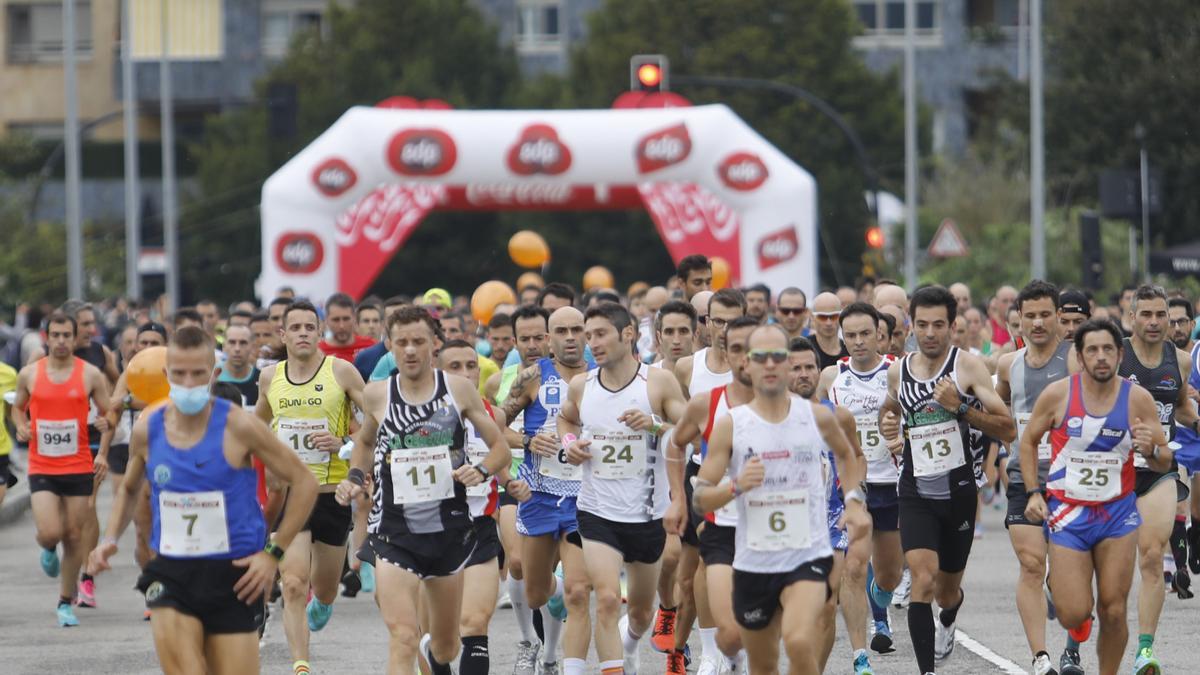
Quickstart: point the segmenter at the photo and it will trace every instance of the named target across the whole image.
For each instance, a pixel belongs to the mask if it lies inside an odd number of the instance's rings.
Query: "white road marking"
[[[996,653],[961,630],[956,630],[956,642],[983,659],[996,666],[1003,672],[1009,675],[1026,675],[1027,670],[1010,660]]]

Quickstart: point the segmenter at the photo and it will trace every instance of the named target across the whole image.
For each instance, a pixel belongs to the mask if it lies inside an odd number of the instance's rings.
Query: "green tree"
[[[201,196],[184,207],[181,243],[184,261],[185,302],[207,295],[226,302],[248,296],[260,268],[261,236],[258,206],[263,182],[274,170],[324,131],[352,105],[371,105],[395,95],[442,99],[460,108],[503,107],[519,82],[513,52],[500,47],[496,31],[467,0],[361,0],[352,7],[330,6],[327,34],[301,34],[291,46],[287,57],[258,84],[256,100],[243,110],[209,119],[206,141],[196,147]],[[475,250],[503,250],[502,234],[495,227],[479,226],[480,218],[438,213],[423,224],[412,246],[439,232],[431,248],[412,249],[426,254],[415,262],[407,255],[384,271],[376,285],[387,292],[422,287],[454,277],[456,270],[440,270],[420,264],[436,248],[440,260],[475,260]],[[297,84],[298,135],[290,140],[270,139],[267,130],[266,92],[271,83]],[[443,235],[456,229],[473,233],[477,238]],[[464,272],[472,281],[477,273],[470,268]]]
[[[672,74],[743,76],[773,80],[803,87],[831,104],[860,135],[876,167],[882,171],[886,187],[897,188],[902,182],[902,102],[896,75],[878,76],[869,71],[850,43],[861,28],[850,5],[842,0],[609,0],[588,18],[588,38],[572,58],[567,90],[561,104],[583,107],[606,107],[626,87],[630,55],[661,52],[670,58]],[[824,240],[821,276],[825,282],[851,283],[858,273],[869,214],[863,196],[866,184],[850,145],[833,124],[808,104],[770,93],[695,87],[674,87],[695,103],[724,102],[782,151],[814,175],[818,184],[821,233]]]

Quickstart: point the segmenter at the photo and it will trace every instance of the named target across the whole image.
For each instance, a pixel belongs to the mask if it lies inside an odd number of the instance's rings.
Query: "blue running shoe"
[[[565,621],[568,613],[565,604],[563,595],[555,593],[551,595],[547,602],[546,606],[551,616],[558,621]],[[556,572],[556,577],[561,580],[562,576],[560,572]]]
[[[317,632],[323,629],[329,621],[333,612],[333,604],[327,605],[321,602],[314,596],[307,605],[306,611],[308,627],[313,632]]]
[[[892,633],[889,625],[887,621],[874,621],[874,634],[871,640],[870,645],[871,649],[881,654],[891,653],[895,650]]]
[[[888,607],[891,603],[893,597],[893,593],[879,588],[873,579],[869,587],[869,591],[872,600],[876,606],[884,608]]]
[[[874,672],[871,667],[867,654],[863,652],[856,657],[853,664],[855,675],[874,675]]]
[[[375,580],[374,567],[372,564],[363,562],[360,568],[359,575],[361,586],[361,591],[367,593],[371,593],[375,591]]]
[[[49,549],[43,549],[40,556],[40,562],[43,572],[48,576],[52,578],[58,577],[60,569],[60,562],[56,550]]]
[[[60,603],[57,608],[57,619],[60,627],[71,627],[78,626],[79,622],[74,613],[72,606],[68,603]]]

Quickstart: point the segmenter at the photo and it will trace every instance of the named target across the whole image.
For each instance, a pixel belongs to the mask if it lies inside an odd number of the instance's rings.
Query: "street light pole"
[[[63,0],[64,68],[65,96],[65,200],[67,243],[68,295],[72,299],[84,300],[84,281],[82,231],[80,198],[81,181],[80,133],[78,111],[76,44],[77,40],[76,21],[76,0]]]
[[[1031,276],[1035,279],[1045,279],[1046,273],[1044,207],[1044,158],[1043,90],[1042,27],[1042,0],[1030,0],[1031,33],[1030,76],[1031,163],[1030,186],[1031,212]]]
[[[1142,235],[1142,274],[1143,282],[1148,284],[1150,280],[1150,236],[1149,217],[1150,213],[1149,192],[1148,155],[1145,144],[1146,130],[1140,122],[1135,126],[1135,136],[1139,144],[1140,152],[1140,191]]]
[[[173,312],[181,304],[177,220],[177,205],[172,84],[170,69],[169,43],[168,0],[162,0],[161,13],[160,108],[162,130],[163,212],[164,251],[166,258],[166,292],[168,296],[168,310]]]
[[[905,284],[910,294],[917,286],[917,210],[918,206],[917,169],[917,121],[915,63],[915,0],[905,0],[904,86],[905,130],[905,195],[906,215],[905,238]]]
[[[140,300],[142,292],[140,274],[138,270],[138,258],[140,254],[140,192],[138,184],[139,173],[137,149],[137,112],[135,104],[132,52],[132,0],[123,0],[122,5],[121,47],[124,130],[124,146],[126,269],[126,295],[133,300]]]

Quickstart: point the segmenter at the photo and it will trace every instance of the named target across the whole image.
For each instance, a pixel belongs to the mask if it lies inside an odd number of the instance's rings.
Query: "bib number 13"
[[[930,459],[937,457],[946,457],[950,455],[953,449],[949,441],[944,438],[940,438],[931,441],[927,441],[919,447],[920,452],[924,454]]]

